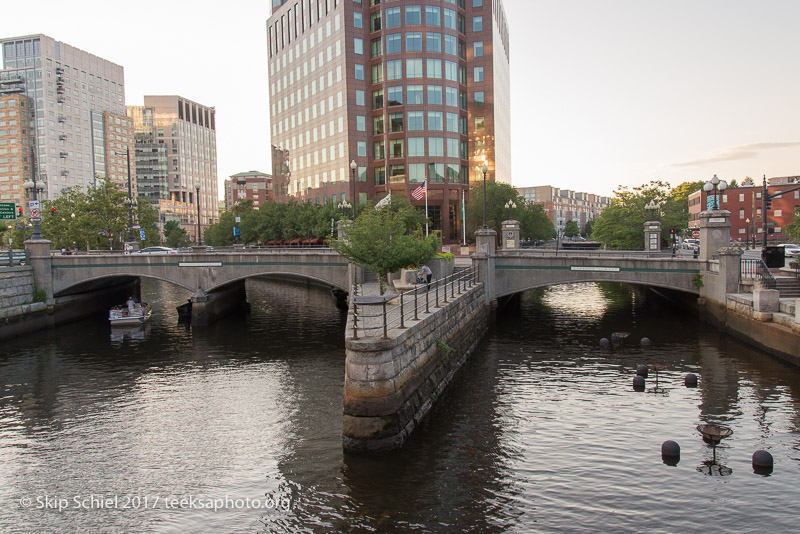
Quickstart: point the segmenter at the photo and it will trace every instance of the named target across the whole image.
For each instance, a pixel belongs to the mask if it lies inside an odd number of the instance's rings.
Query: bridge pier
[[[200,287],[191,299],[192,306],[191,317],[191,322],[192,326],[206,326],[229,314],[247,303],[245,285],[245,281],[239,281],[227,285],[212,292],[207,293]]]
[[[52,270],[51,241],[43,239],[35,240],[31,239],[24,242],[29,261],[34,271],[34,290],[44,292],[45,303],[50,309],[54,304]]]

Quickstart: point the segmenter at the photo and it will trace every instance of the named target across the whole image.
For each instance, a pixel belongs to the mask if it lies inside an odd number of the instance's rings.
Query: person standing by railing
[[[428,289],[432,278],[432,272],[430,268],[426,264],[422,264],[420,268],[420,274],[421,278],[425,281],[426,285],[426,290]]]

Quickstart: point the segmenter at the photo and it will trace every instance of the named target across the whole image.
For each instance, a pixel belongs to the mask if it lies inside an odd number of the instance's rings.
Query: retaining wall
[[[466,291],[454,301],[403,330],[395,329],[389,331],[389,339],[374,338],[346,339],[346,359],[344,393],[343,446],[347,452],[378,452],[400,448],[439,399],[457,371],[479,344],[487,329],[488,309],[486,305],[483,285],[479,284]],[[348,333],[352,332],[352,313],[349,319]]]
[[[0,339],[6,339],[47,326],[47,307],[45,303],[33,301],[34,295],[34,281],[33,268],[28,266],[0,268]]]

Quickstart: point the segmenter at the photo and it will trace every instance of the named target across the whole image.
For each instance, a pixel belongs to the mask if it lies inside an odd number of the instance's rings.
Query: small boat
[[[143,324],[151,318],[151,309],[148,303],[129,302],[127,305],[117,305],[110,309],[109,314],[109,321],[112,326],[123,325],[136,325]]]

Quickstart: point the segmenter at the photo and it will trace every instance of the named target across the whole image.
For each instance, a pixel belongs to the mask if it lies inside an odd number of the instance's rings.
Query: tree
[[[171,220],[164,223],[164,230],[165,244],[167,247],[176,248],[189,246],[190,240],[186,231],[177,221]]]
[[[790,236],[790,238],[796,242],[800,241],[800,207],[795,207],[793,211],[793,218],[792,222],[786,225],[783,230],[785,232]]]
[[[537,204],[526,204],[523,199],[511,185],[497,182],[486,182],[486,201],[487,225],[499,233],[502,228],[502,222],[508,219],[509,213],[506,203],[512,200],[517,207],[511,210],[511,217],[520,222],[520,238],[525,239],[546,239],[555,235],[552,223],[541,205]],[[467,232],[470,236],[483,225],[483,184],[471,188],[469,202],[466,206],[466,222]]]
[[[376,209],[364,208],[355,221],[345,224],[345,235],[331,241],[331,246],[340,254],[359,266],[376,272],[379,276],[380,292],[384,293],[387,275],[411,264],[415,265],[425,261],[434,255],[440,243],[434,233],[424,238],[420,223],[409,226],[408,221],[419,220],[414,208],[407,199],[398,196],[392,198],[392,205]]]
[[[595,224],[595,220],[591,219],[586,222],[585,227],[585,236],[590,238],[592,237],[593,229]]]
[[[580,230],[578,224],[573,220],[569,220],[566,224],[564,228],[564,235],[567,237],[574,237],[580,234]]]

